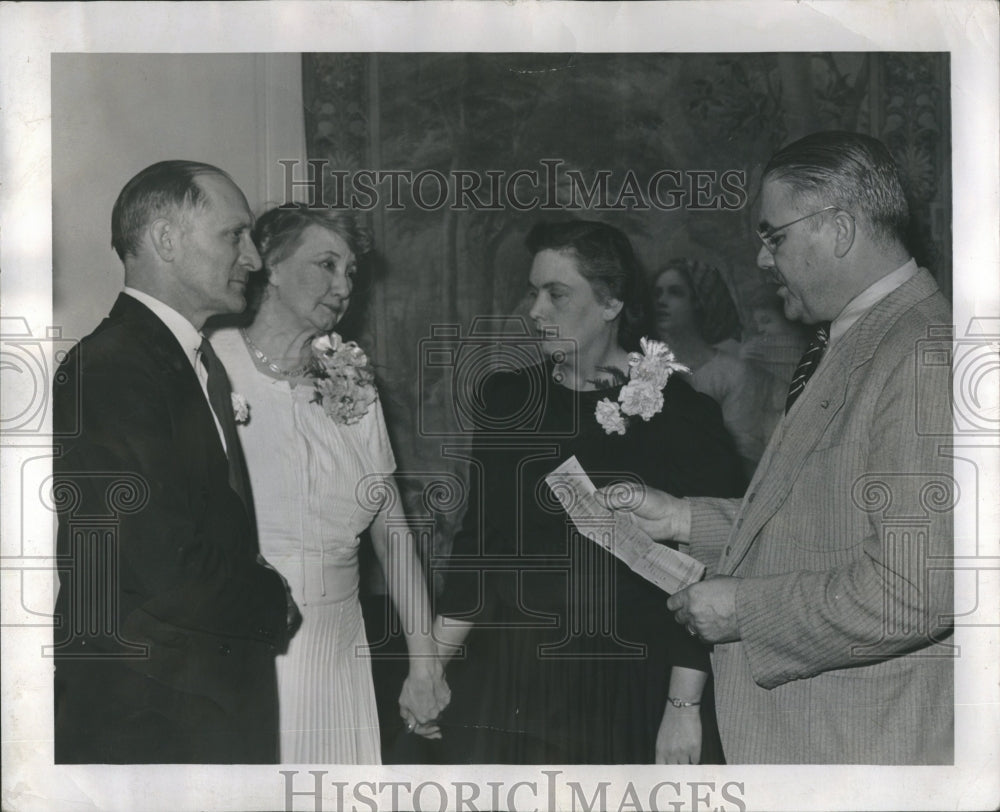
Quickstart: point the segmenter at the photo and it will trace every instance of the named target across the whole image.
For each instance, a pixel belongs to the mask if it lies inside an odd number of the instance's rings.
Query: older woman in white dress
[[[379,729],[370,663],[358,595],[358,548],[360,535],[368,528],[406,634],[411,666],[398,703],[409,728],[435,718],[448,702],[449,694],[430,634],[430,604],[413,539],[398,515],[388,515],[400,502],[392,476],[395,463],[370,367],[362,350],[331,332],[348,308],[359,256],[370,250],[370,238],[348,213],[299,206],[269,210],[258,220],[253,233],[264,263],[264,282],[257,312],[248,327],[220,329],[210,338],[230,375],[240,430],[253,490],[261,553],[287,580],[304,619],[286,654],[277,658],[282,763],[380,763]]]

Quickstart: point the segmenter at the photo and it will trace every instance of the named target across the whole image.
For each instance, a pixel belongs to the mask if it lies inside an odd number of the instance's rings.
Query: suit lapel
[[[845,403],[852,377],[857,369],[868,362],[893,323],[916,303],[933,294],[937,287],[929,273],[921,269],[918,274],[876,305],[836,343],[799,398],[792,411],[779,426],[749,487],[729,539],[730,550],[719,570],[719,574],[732,574],[746,556],[758,534],[783,505],[800,473],[818,443]]]
[[[170,330],[149,308],[127,294],[121,294],[108,317],[107,323],[124,322],[134,337],[133,351],[141,352],[148,357],[151,368],[162,374],[168,397],[179,455],[196,483],[221,472],[222,479],[228,484],[228,461],[209,405],[187,353]]]
[[[786,416],[749,488],[740,510],[730,541],[731,552],[719,574],[732,574],[746,555],[759,531],[782,506],[808,457],[846,400],[847,387],[851,372],[850,355],[841,342],[831,350],[828,357],[801,394],[790,416]]]

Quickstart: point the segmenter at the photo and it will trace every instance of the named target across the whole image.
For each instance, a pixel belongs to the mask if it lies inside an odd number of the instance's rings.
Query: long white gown
[[[382,478],[396,469],[379,401],[375,402],[360,422],[349,426],[336,423],[312,399],[312,386],[293,386],[259,372],[238,330],[226,328],[213,334],[210,339],[230,376],[233,392],[247,398],[250,420],[239,428],[253,489],[261,553],[287,580],[304,619],[286,654],[277,658],[282,763],[378,764],[381,760],[378,721],[370,662],[358,595],[358,537],[372,521]]]

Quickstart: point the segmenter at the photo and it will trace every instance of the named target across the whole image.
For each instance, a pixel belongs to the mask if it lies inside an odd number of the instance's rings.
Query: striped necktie
[[[829,342],[829,322],[818,325],[815,333],[806,350],[795,369],[786,399],[785,411],[786,415],[796,400],[802,392],[821,360]]]
[[[252,533],[256,533],[255,514],[247,467],[238,435],[233,410],[231,385],[224,366],[207,339],[203,338],[199,350],[199,357],[207,373],[207,389],[211,406],[222,428],[226,443],[226,451],[229,467],[229,484],[243,502],[248,514]]]

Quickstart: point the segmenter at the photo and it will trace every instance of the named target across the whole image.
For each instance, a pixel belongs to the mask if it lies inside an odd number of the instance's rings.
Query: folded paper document
[[[676,592],[700,580],[704,576],[705,566],[695,559],[655,541],[639,527],[632,513],[609,510],[601,505],[594,496],[596,488],[574,455],[568,459],[545,478],[547,483],[581,534],[609,551],[639,575],[669,594]]]

